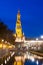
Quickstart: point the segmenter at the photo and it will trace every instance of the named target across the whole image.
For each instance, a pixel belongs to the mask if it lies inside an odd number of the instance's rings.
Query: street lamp
[[[38,38],[36,38],[36,41],[38,41]]]
[[[30,57],[31,61],[34,62],[35,61],[34,57]]]
[[[4,42],[4,39],[2,39],[2,42]]]
[[[38,65],[39,63],[37,59],[36,64]]]
[[[41,35],[40,38],[43,39],[43,35]]]
[[[4,39],[2,39],[2,48],[3,50],[3,45]]]
[[[38,49],[38,38],[36,38],[37,44],[36,42],[37,51]]]

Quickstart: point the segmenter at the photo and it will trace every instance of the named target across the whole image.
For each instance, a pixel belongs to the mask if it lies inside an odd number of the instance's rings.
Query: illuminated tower
[[[16,24],[15,32],[14,36],[16,37],[16,40],[14,41],[19,42],[23,41],[24,37],[22,36],[24,36],[22,32],[21,19],[20,21],[21,14],[20,16],[20,11],[18,11]]]
[[[23,36],[22,31],[22,30],[20,18],[21,14],[20,16],[20,11],[18,11],[17,17],[16,28],[16,37],[21,38],[22,38],[22,34]]]

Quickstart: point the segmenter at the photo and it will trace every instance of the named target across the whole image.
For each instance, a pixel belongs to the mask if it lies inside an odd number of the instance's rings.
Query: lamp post
[[[4,39],[2,39],[1,42],[2,42],[2,46],[1,53],[3,54],[3,45]],[[2,57],[2,65],[3,65],[3,56]]]
[[[41,35],[40,38],[43,39],[43,35]]]
[[[3,45],[4,39],[2,39],[2,48],[3,50]]]
[[[36,38],[37,44],[36,46],[37,48],[38,51],[38,40],[40,39]]]

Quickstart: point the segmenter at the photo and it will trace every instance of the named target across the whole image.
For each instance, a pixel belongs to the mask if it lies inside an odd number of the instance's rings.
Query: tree
[[[7,26],[2,22],[0,22],[0,38],[1,38],[13,44],[14,44],[15,38],[13,36],[13,31],[9,30]]]

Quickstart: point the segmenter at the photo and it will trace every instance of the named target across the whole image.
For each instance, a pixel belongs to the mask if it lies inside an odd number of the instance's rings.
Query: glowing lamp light
[[[35,39],[38,40],[38,38]]]
[[[40,38],[43,39],[43,35],[41,35]]]
[[[1,65],[3,65],[2,63]]]
[[[2,42],[4,42],[4,39],[2,39]]]
[[[33,57],[32,60],[33,63],[35,61]]]
[[[24,58],[26,58],[26,54],[25,53]]]
[[[29,55],[28,54],[28,59],[30,59]]]
[[[2,48],[2,44],[0,44],[0,48]]]
[[[10,60],[10,55],[9,58]]]
[[[34,61],[36,60],[32,57],[30,58],[33,63]]]
[[[36,64],[38,65],[39,63],[37,59]]]
[[[1,65],[3,65],[2,63]]]
[[[9,61],[9,58],[7,58],[7,61]]]
[[[5,65],[7,63],[6,59],[5,61]]]

